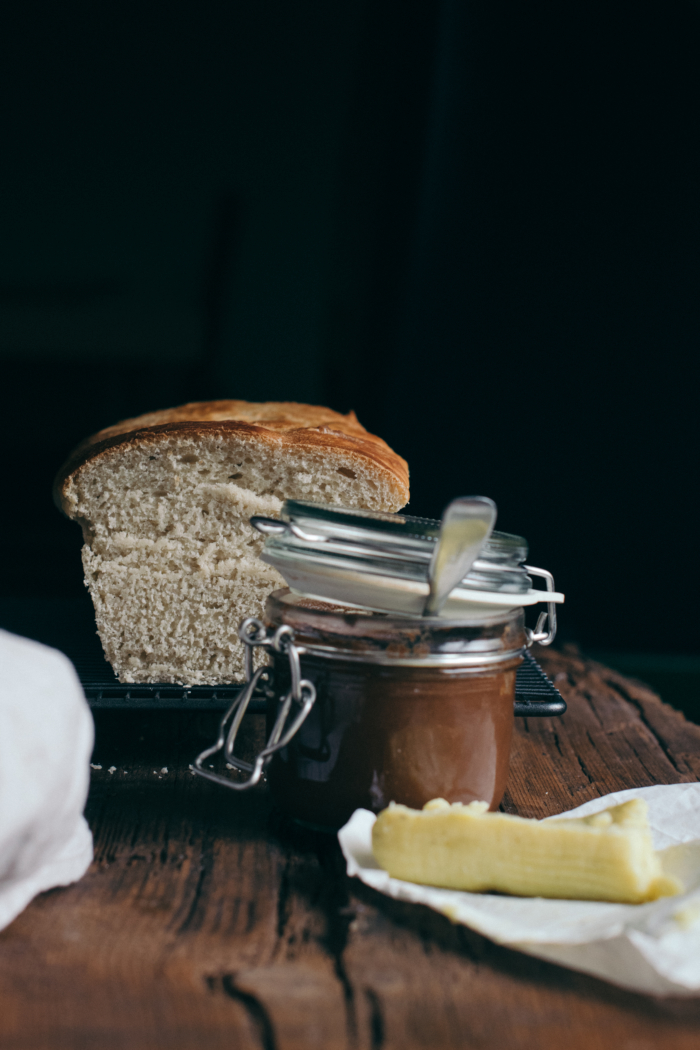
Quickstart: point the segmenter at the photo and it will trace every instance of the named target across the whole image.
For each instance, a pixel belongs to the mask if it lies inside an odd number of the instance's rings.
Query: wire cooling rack
[[[212,710],[226,710],[240,690],[241,685],[199,686],[190,687],[168,684],[147,684],[131,685],[119,683],[100,654],[100,662],[77,655],[73,659],[90,706],[96,708],[166,708]],[[559,715],[566,711],[566,703],[531,655],[526,653],[523,663],[517,671],[515,714],[521,716],[536,717]],[[264,711],[265,700],[253,700],[248,709],[254,711]]]
[[[120,683],[105,659],[96,632],[91,606],[84,601],[59,599],[24,599],[0,601],[0,626],[53,646],[64,652],[75,666],[89,704],[94,708],[133,709],[226,710],[240,691],[240,684],[208,686],[184,686],[164,683],[134,684]],[[563,714],[567,703],[528,651],[517,672],[515,714],[526,717],[550,716]],[[265,711],[265,700],[252,700],[248,711]]]

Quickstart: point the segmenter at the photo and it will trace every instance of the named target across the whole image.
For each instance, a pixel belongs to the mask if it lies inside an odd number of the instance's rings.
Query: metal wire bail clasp
[[[308,715],[316,699],[316,691],[312,682],[301,678],[299,654],[294,642],[294,631],[284,624],[269,635],[262,622],[254,618],[248,618],[240,624],[238,634],[245,647],[246,683],[221,720],[216,744],[201,753],[190,767],[192,771],[206,779],[236,791],[246,790],[259,783],[264,769],[274,753],[287,746]],[[273,671],[270,665],[253,670],[253,651],[254,647],[262,647],[287,656],[289,661],[291,685],[287,694],[282,698],[274,725],[264,748],[251,763],[235,756],[234,751],[236,739],[242,720],[251,700],[256,693],[272,697]],[[246,780],[237,781],[203,768],[202,762],[223,750],[228,765],[234,769],[251,774]],[[298,707],[289,724],[287,723],[294,704]]]
[[[540,613],[534,631],[526,627],[527,639],[528,648],[535,642],[543,646],[548,646],[554,641],[557,629],[556,606],[555,602],[547,602],[547,612]],[[527,573],[544,579],[547,591],[554,592],[555,588],[553,575],[546,570],[532,566],[526,565],[524,567]]]

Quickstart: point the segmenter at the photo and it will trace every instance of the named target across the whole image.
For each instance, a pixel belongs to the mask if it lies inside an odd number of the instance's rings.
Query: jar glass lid
[[[292,500],[285,501],[279,519],[252,517],[251,524],[267,537],[261,558],[279,571],[292,591],[304,596],[382,612],[394,612],[409,616],[423,616],[431,586],[429,578],[440,546],[446,542],[445,524],[451,510],[458,504],[470,504],[469,498],[455,501],[446,509],[443,521]],[[483,528],[467,573],[460,577],[439,610],[439,616],[454,619],[479,611],[475,607],[482,607],[485,615],[496,607],[515,608],[543,601],[550,603],[563,601],[563,596],[555,592],[550,573],[525,565],[528,549],[523,537],[494,531]],[[547,591],[533,589],[531,575],[543,576],[547,581]],[[492,511],[491,527],[497,510],[491,501],[481,497],[472,497],[471,504],[488,504]]]

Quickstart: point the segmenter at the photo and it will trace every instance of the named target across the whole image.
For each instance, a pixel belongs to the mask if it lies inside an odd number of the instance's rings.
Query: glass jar
[[[358,807],[378,811],[393,801],[418,809],[436,796],[455,802],[485,801],[495,810],[505,790],[513,725],[517,670],[533,640],[547,646],[556,633],[556,604],[563,601],[549,572],[525,564],[528,544],[519,536],[494,532],[496,505],[484,497],[462,497],[449,504],[440,523],[399,514],[374,513],[287,500],[278,519],[252,517],[251,524],[268,537],[261,557],[280,571],[290,586],[268,597],[264,623],[251,617],[242,623],[238,634],[246,646],[246,684],[223,718],[217,742],[196,759],[191,769],[207,779],[240,792],[259,783],[265,770],[275,803],[297,821],[327,829],[339,828]],[[235,739],[243,717],[254,696],[266,696],[268,741],[251,764],[235,756]],[[203,764],[220,751],[231,768],[250,775],[244,780],[226,777]],[[528,715],[562,713],[566,704],[520,705]],[[524,625],[525,606],[547,603],[533,631]],[[253,648],[266,647],[273,662],[253,671]],[[545,579],[545,591],[533,588],[531,576]]]
[[[264,624],[273,631],[283,625],[292,629],[303,676],[315,686],[316,700],[308,716],[287,746],[273,754],[267,776],[275,803],[292,817],[310,824],[338,829],[359,806],[378,812],[392,800],[417,808],[437,796],[453,802],[487,801],[492,810],[498,806],[505,790],[513,725],[516,671],[526,642],[523,609],[507,610],[496,615],[450,620],[411,619],[321,603],[280,590],[267,599]],[[290,671],[286,653],[274,653],[274,695],[269,699],[268,729],[276,720],[281,699],[290,689]]]

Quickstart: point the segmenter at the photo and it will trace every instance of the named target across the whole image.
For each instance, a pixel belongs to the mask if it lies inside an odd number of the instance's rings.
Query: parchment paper
[[[584,901],[566,901],[470,893],[417,885],[392,878],[376,864],[371,847],[371,832],[376,816],[367,810],[357,810],[338,835],[347,863],[347,873],[388,896],[429,906],[447,916],[451,921],[461,923],[499,943],[550,961],[603,978],[623,987],[659,996],[691,996],[700,994],[700,783],[648,787],[615,792],[549,819],[587,815],[639,796],[647,801],[655,849],[663,851],[664,870],[679,877],[685,886],[685,894],[642,905],[625,905]]]

